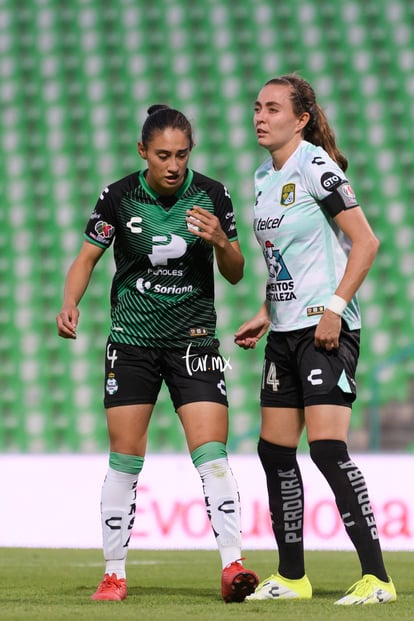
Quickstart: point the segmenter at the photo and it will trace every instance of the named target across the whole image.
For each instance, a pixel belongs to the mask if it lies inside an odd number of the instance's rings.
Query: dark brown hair
[[[141,140],[144,146],[148,146],[148,144],[151,140],[156,132],[162,131],[168,128],[178,129],[184,132],[188,137],[190,149],[194,146],[192,126],[183,113],[164,104],[153,104],[148,110],[148,116],[143,125],[141,135]]]
[[[328,122],[327,118],[324,112],[317,102],[314,90],[307,81],[295,74],[291,73],[275,78],[269,80],[265,85],[289,85],[291,88],[291,99],[294,112],[298,117],[305,112],[309,113],[310,117],[308,122],[303,131],[303,138],[308,141],[317,146],[321,146],[338,165],[345,172],[348,166],[348,162],[345,156],[337,147],[334,133]]]

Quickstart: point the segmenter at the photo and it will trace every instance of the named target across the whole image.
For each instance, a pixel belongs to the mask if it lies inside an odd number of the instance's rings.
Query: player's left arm
[[[314,158],[308,165],[305,172],[306,179],[311,194],[324,210],[328,217],[332,219],[348,240],[350,248],[343,276],[337,286],[336,291],[332,292],[349,303],[357,292],[368,273],[374,261],[379,245],[379,241],[370,226],[364,214],[346,177],[336,163],[331,160],[324,152],[316,165]],[[326,308],[315,331],[315,346],[329,349],[339,347],[339,337],[341,329],[341,316]]]
[[[244,269],[244,258],[237,240],[230,241],[223,229],[221,225],[220,220],[216,215],[201,207],[194,205],[192,209],[187,211],[187,215],[186,219],[192,233],[197,236],[203,239],[214,247],[215,255],[219,272],[232,284],[236,284],[242,278]]]
[[[379,241],[372,229],[365,216],[360,206],[347,210],[342,211],[333,219],[350,241],[351,247],[348,258],[345,271],[335,293],[344,299],[348,302],[352,299],[360,287],[367,275],[373,263],[379,247]]]
[[[244,270],[244,258],[241,251],[240,246],[238,241],[229,241],[227,237],[223,246],[219,245],[214,245],[217,265],[220,272],[231,284],[235,284],[242,279]]]
[[[379,241],[370,226],[361,208],[358,206],[342,211],[335,216],[334,221],[348,238],[351,245],[344,273],[334,293],[349,303],[357,292],[371,268],[379,246]],[[315,345],[329,350],[338,348],[341,328],[341,316],[326,308],[315,331]]]
[[[214,207],[214,213],[195,205],[187,214],[187,223],[191,232],[213,246],[219,271],[231,284],[235,284],[241,280],[244,270],[244,259],[237,238],[237,231],[234,210],[230,195],[226,187],[219,182],[210,179],[206,187],[206,191],[209,196]]]
[[[320,160],[316,165],[316,157],[309,161],[304,171],[304,176],[310,193],[320,205],[326,213],[342,231],[348,239],[351,247],[345,271],[335,293],[349,303],[356,293],[367,275],[375,258],[379,246],[379,242],[370,226],[344,173],[339,166],[322,150]]]

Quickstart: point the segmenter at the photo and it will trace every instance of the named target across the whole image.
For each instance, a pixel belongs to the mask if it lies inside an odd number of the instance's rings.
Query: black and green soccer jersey
[[[187,347],[190,342],[194,346],[216,345],[216,314],[214,304],[214,290],[213,247],[187,229],[186,211],[196,205],[214,213],[219,219],[223,230],[231,241],[238,239],[232,201],[226,188],[221,183],[188,169],[185,182],[166,207],[165,200],[152,190],[147,183],[143,171],[135,172],[108,186],[101,194],[86,227],[85,234],[87,241],[107,249],[113,242],[116,269],[111,290],[111,328],[110,337],[112,341],[147,347],[160,347],[170,349]]]

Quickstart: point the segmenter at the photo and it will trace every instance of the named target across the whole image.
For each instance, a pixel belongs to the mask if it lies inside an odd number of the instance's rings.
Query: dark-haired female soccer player
[[[299,439],[305,426],[312,459],[331,487],[345,528],[358,554],[362,576],[337,603],[341,605],[387,603],[396,600],[395,588],[385,569],[375,520],[363,475],[349,456],[347,442],[352,403],[356,397],[355,374],[359,352],[360,314],[356,295],[375,258],[378,242],[345,176],[347,161],[336,145],[334,135],[309,83],[293,73],[268,81],[260,91],[255,105],[254,122],[258,142],[271,155],[255,173],[256,203],[254,207],[254,229],[268,268],[266,299],[256,316],[242,325],[235,335],[235,342],[243,348],[253,347],[270,327],[265,352],[261,389],[262,421],[258,452],[266,476],[273,529],[279,553],[278,572],[260,584],[248,600],[279,598],[311,598],[312,587],[305,573],[303,533],[304,497],[302,480],[296,456]]]
[[[109,468],[103,485],[101,504],[105,574],[92,600],[123,600],[127,594],[125,567],[128,547],[135,516],[137,481],[144,463],[149,423],[163,380],[168,387],[174,407],[183,426],[192,460],[201,477],[207,511],[222,560],[222,595],[225,602],[242,601],[258,584],[257,574],[243,567],[241,558],[240,505],[237,485],[227,460],[228,408],[223,362],[218,347],[214,301],[214,256],[220,273],[233,285],[243,277],[244,260],[238,242],[232,203],[227,189],[220,183],[188,168],[193,141],[191,124],[182,113],[167,106],[152,106],[143,127],[137,151],[147,164],[147,169],[132,173],[104,189],[86,226],[84,244],[67,274],[62,308],[57,317],[58,334],[65,338],[76,338],[79,314],[78,305],[87,288],[93,270],[106,249],[113,243],[116,268],[111,291],[111,328],[106,347],[104,403],[106,410],[110,444]]]

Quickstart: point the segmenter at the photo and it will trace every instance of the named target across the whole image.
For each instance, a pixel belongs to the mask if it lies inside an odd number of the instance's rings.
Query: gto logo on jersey
[[[290,184],[285,184],[282,189],[281,195],[280,204],[284,206],[290,206],[294,204],[296,199],[295,198],[295,184],[293,183],[288,183]]]
[[[333,172],[325,172],[321,178],[321,184],[325,190],[331,191],[339,186],[344,180],[337,174]]]

